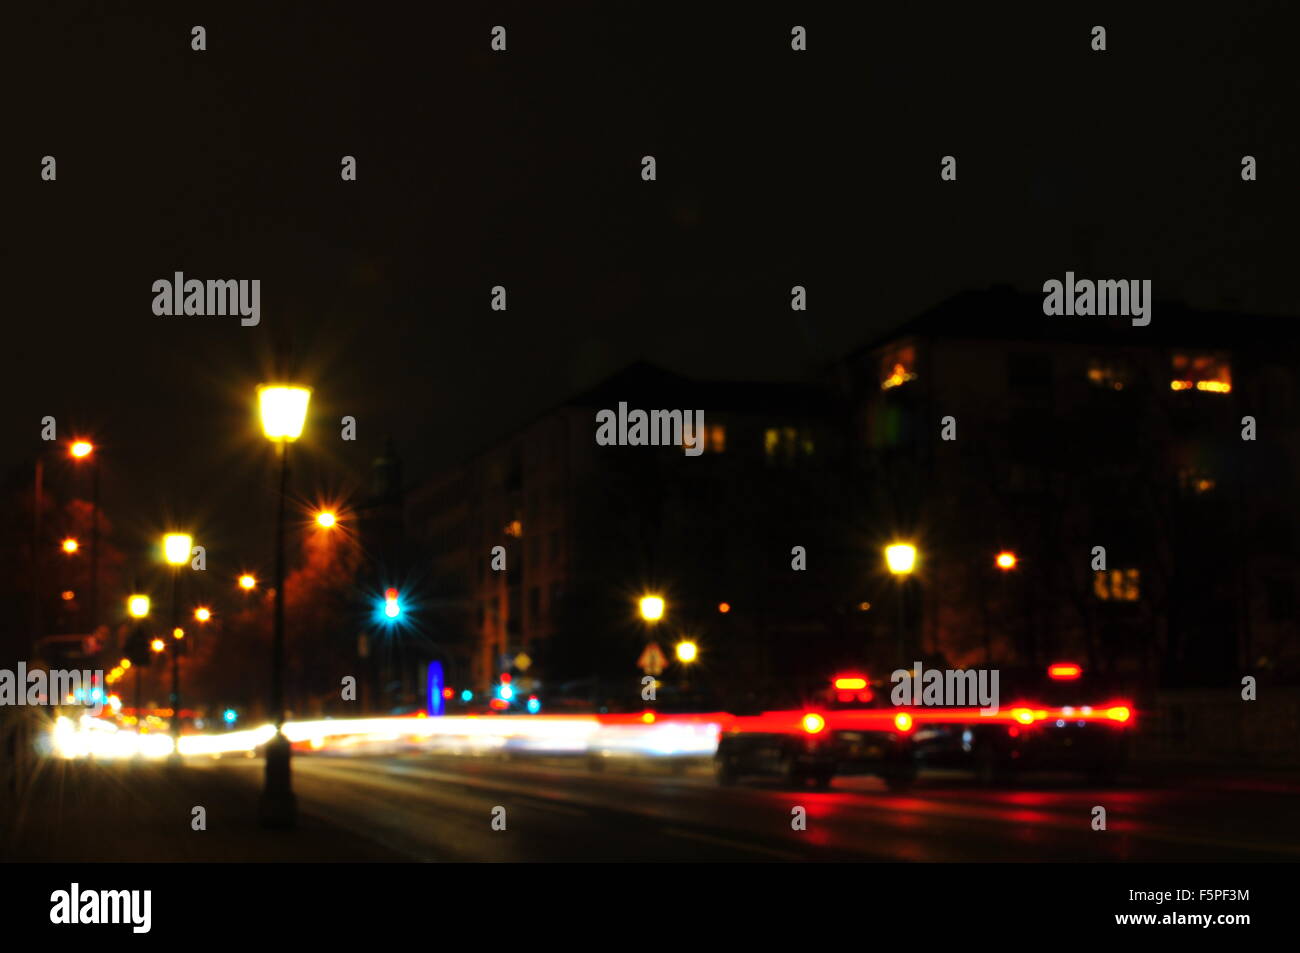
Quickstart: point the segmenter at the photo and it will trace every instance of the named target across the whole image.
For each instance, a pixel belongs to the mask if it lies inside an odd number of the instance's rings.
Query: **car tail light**
[[[894,718],[894,723],[895,727],[899,732],[906,733],[911,731],[914,725],[913,719],[911,715],[905,712],[898,712]]]
[[[1056,680],[1074,680],[1080,678],[1082,674],[1082,667],[1076,663],[1068,662],[1059,662],[1051,664],[1048,668],[1049,677]]]
[[[1111,720],[1120,723],[1126,723],[1131,719],[1132,715],[1131,709],[1126,706],[1120,705],[1109,708],[1107,715]]]

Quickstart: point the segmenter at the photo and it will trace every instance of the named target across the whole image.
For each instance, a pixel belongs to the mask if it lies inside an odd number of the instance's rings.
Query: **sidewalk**
[[[400,861],[409,859],[316,819],[300,816],[297,829],[288,832],[266,831],[257,825],[257,788],[221,774],[157,762],[99,762],[47,759],[40,761],[20,802],[0,791],[0,862],[345,862]],[[192,829],[193,809],[199,805],[206,810],[206,831]]]

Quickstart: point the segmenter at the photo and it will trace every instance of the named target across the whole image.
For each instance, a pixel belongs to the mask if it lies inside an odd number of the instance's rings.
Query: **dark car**
[[[913,782],[917,774],[907,727],[899,727],[880,685],[872,685],[864,675],[840,675],[799,708],[739,717],[720,737],[715,760],[716,777],[722,785],[734,784],[745,777],[771,777],[799,787],[809,783],[826,788],[837,774],[872,774],[880,777],[892,788],[905,788]]]
[[[1066,662],[1053,664],[1048,671],[999,670],[999,712],[989,719],[968,711],[963,718],[942,722],[942,709],[925,709],[911,738],[918,767],[970,769],[985,784],[1005,784],[1026,771],[1077,771],[1098,782],[1113,782],[1124,767],[1135,720],[1133,706],[1117,683],[1084,673],[1080,665]]]

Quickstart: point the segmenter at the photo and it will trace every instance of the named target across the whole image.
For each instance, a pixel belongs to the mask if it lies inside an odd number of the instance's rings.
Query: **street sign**
[[[657,676],[663,672],[667,664],[667,660],[662,650],[657,643],[651,642],[645,648],[637,661],[637,667],[647,674],[653,676]]]

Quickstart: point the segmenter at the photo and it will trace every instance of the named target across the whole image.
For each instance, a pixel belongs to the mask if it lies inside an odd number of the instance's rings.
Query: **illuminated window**
[[[1094,594],[1103,601],[1117,601],[1132,602],[1140,599],[1140,571],[1135,569],[1118,569],[1106,571],[1098,571],[1094,573]]]
[[[1122,362],[1095,358],[1089,361],[1087,372],[1087,379],[1092,386],[1104,390],[1123,391],[1131,382],[1132,376],[1130,367]]]
[[[764,433],[764,453],[767,464],[792,464],[798,456],[809,456],[813,454],[815,447],[812,434],[808,431],[802,431],[794,427],[781,427],[767,428]]]
[[[1198,354],[1178,353],[1172,357],[1172,378],[1170,384],[1171,390],[1178,391],[1194,390],[1212,393],[1231,393],[1231,369],[1229,360],[1223,354]]]
[[[881,360],[880,370],[881,386],[882,390],[887,390],[901,385],[916,378],[915,367],[915,346],[910,344],[896,346],[886,351]]]
[[[726,425],[718,424],[707,425],[705,432],[705,448],[708,452],[719,453],[725,452],[726,444]]]

